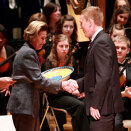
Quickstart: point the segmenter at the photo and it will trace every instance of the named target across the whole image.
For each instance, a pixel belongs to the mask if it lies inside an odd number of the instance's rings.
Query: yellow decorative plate
[[[73,73],[74,69],[73,67],[67,66],[63,66],[61,67],[53,68],[46,71],[42,72],[42,74],[45,78],[49,78],[54,80],[58,80],[62,81],[68,79],[71,74]]]

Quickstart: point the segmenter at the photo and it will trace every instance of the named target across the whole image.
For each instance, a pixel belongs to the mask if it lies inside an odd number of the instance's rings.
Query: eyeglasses
[[[64,27],[63,25],[63,28],[68,29],[74,29],[74,26],[65,25]]]

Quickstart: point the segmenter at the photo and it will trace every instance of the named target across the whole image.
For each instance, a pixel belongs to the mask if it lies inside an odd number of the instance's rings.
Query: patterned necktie
[[[92,42],[90,40],[90,42],[88,46],[88,50],[90,47]]]

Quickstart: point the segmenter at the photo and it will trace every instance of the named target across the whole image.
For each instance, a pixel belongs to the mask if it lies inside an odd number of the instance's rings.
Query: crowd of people
[[[114,6],[114,10],[110,24],[107,29],[104,30],[103,26],[104,18],[103,13],[99,7],[93,6],[87,7],[80,12],[80,25],[85,35],[89,40],[88,49],[82,66],[82,70],[80,70],[81,53],[85,54],[85,52],[81,52],[81,46],[78,41],[78,37],[77,33],[78,29],[76,21],[74,17],[68,14],[62,15],[60,5],[55,3],[50,2],[45,5],[42,12],[37,12],[31,15],[28,21],[27,27],[25,28],[23,36],[24,36],[23,46],[17,51],[12,48],[8,42],[6,27],[0,24],[0,55],[1,59],[0,66],[0,110],[0,115],[7,115],[7,112],[11,113],[16,131],[40,131],[40,124],[43,112],[45,107],[42,103],[43,93],[46,93],[50,106],[64,109],[71,115],[72,121],[72,127],[73,131],[127,131],[128,129],[123,126],[123,120],[131,120],[131,72],[130,39],[127,34],[127,29],[131,29],[131,15],[129,0],[116,0]],[[69,66],[74,68],[74,72],[70,75],[70,79],[63,81],[59,81],[48,79],[42,76],[42,72],[55,67]],[[61,112],[55,111],[55,115],[59,125],[60,131],[64,131],[63,124],[66,124],[66,116]],[[49,127],[48,122],[43,124],[42,130],[49,131]]]

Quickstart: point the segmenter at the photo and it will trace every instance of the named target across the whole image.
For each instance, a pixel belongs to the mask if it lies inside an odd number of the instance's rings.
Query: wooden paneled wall
[[[82,42],[90,40],[86,38],[83,32],[80,28],[80,24],[79,19],[80,15],[79,14],[75,14],[73,9],[71,5],[72,4],[67,4],[68,12],[68,14],[72,15],[72,17],[73,15],[76,20],[78,28],[78,33],[77,31],[78,35],[78,42]],[[104,21],[103,26],[105,29],[106,17],[106,0],[98,0],[98,5],[101,9],[104,15]]]
[[[98,5],[101,9],[103,11],[104,17],[104,21],[103,26],[105,29],[106,17],[106,0],[98,0]]]

